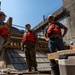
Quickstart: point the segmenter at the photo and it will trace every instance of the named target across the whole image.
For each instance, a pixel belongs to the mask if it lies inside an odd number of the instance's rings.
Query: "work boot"
[[[37,71],[38,71],[36,66],[35,68],[34,66],[34,70]]]
[[[30,67],[28,71],[32,71]]]
[[[27,72],[31,72],[33,70],[29,69],[27,70],[25,71]]]

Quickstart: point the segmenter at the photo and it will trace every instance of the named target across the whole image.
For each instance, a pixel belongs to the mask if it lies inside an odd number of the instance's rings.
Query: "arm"
[[[62,24],[58,22],[57,23],[57,24],[60,28],[64,30],[64,33],[59,37],[62,37],[63,38],[66,34],[68,30],[68,28]]]
[[[24,51],[24,47],[26,40],[26,33],[24,33],[23,36],[23,38],[21,42],[21,50]]]
[[[64,29],[64,32],[62,36],[63,38],[65,36],[68,30],[68,28],[66,27],[62,28]]]
[[[47,30],[49,26],[49,25],[45,27],[44,33],[44,37],[47,38],[48,38]]]
[[[25,44],[26,43],[27,35],[25,32],[23,35],[23,38],[22,43]]]
[[[21,40],[21,50],[24,51],[24,44]]]
[[[38,39],[36,32],[33,30],[32,29],[32,34],[33,34],[35,38],[35,43],[34,41],[35,47],[37,47]]]
[[[35,35],[35,45],[38,41],[38,38],[36,33],[33,29],[32,34]]]

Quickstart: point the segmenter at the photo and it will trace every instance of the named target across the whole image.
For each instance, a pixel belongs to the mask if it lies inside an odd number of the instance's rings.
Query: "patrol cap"
[[[0,17],[2,15],[6,16],[6,14],[4,12],[0,11]]]

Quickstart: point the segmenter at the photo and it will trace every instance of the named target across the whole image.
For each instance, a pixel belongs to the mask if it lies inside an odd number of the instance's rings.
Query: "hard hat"
[[[4,12],[0,11],[0,15],[5,15],[6,17],[6,14]]]

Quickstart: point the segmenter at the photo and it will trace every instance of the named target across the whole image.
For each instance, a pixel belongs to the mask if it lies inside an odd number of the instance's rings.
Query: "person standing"
[[[37,66],[36,57],[36,53],[34,49],[35,49],[36,42],[37,38],[36,34],[33,30],[29,29],[31,28],[31,25],[30,24],[26,24],[25,26],[27,30],[28,31],[24,33],[22,42],[23,48],[25,44],[26,46],[26,48],[25,53],[28,67],[29,71],[33,70],[32,69],[33,66],[34,68],[34,70],[37,71]]]
[[[5,57],[5,52],[4,45],[7,40],[9,34],[9,30],[7,26],[4,22],[6,18],[6,14],[4,12],[0,11],[0,59],[1,65],[0,63],[0,68],[6,68],[6,63],[5,59],[6,55]]]
[[[56,52],[57,48],[59,50],[64,50],[65,49],[63,41],[63,37],[65,36],[68,30],[68,28],[62,24],[58,22],[55,22],[55,20],[54,16],[49,16],[48,19],[49,25],[47,29],[46,28],[45,37],[48,38],[49,38],[48,45],[49,49],[51,53]],[[56,64],[55,60],[50,60],[51,66],[51,70],[53,74],[54,75],[60,75],[59,70],[58,64]],[[62,35],[61,29],[65,30],[64,31]]]
[[[0,55],[3,47],[4,42],[7,40],[8,34],[9,32],[7,31],[9,31],[7,26],[4,22],[6,18],[6,16],[4,12],[0,11]]]

